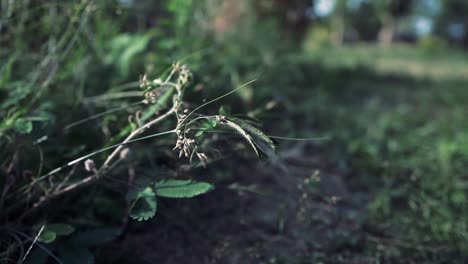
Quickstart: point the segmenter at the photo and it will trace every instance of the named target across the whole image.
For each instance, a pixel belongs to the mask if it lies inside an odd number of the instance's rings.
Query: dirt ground
[[[150,223],[134,223],[128,235],[122,242],[123,246],[133,252],[138,259],[147,263],[316,263],[323,259],[335,259],[338,263],[345,260],[349,263],[366,263],[368,258],[354,254],[361,250],[363,245],[362,228],[365,199],[349,189],[343,176],[332,173],[332,164],[328,164],[317,155],[313,144],[298,143],[280,151],[276,161],[269,163],[248,163],[236,171],[234,180],[217,187],[213,192],[198,199],[176,201],[163,201],[161,207],[170,206],[159,210],[155,220]]]

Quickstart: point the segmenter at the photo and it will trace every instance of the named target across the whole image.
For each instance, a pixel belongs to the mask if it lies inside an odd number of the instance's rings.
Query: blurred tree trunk
[[[383,46],[387,46],[391,44],[393,41],[395,33],[396,19],[390,14],[385,14],[382,20],[382,25],[380,30],[378,34],[378,40],[379,44]]]
[[[334,11],[332,16],[331,27],[331,35],[332,41],[336,46],[340,46],[343,44],[346,27],[346,0],[337,0]]]
[[[413,1],[411,0],[374,0],[373,2],[379,17],[381,21],[381,27],[377,37],[378,41],[381,45],[388,45],[392,43],[394,39],[396,28],[399,19],[404,16],[409,14]]]

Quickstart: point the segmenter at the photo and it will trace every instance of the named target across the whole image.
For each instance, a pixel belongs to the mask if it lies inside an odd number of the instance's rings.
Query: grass
[[[6,25],[0,40],[0,101],[0,263],[12,263],[11,258],[36,260],[42,257],[72,259],[75,253],[85,258],[118,263],[166,262],[191,263],[222,262],[227,259],[258,263],[462,263],[467,261],[468,228],[467,215],[468,126],[466,119],[468,92],[468,56],[463,51],[402,45],[379,48],[371,44],[357,44],[307,53],[279,40],[275,23],[263,23],[249,17],[243,20],[248,30],[217,35],[206,30],[204,11],[216,17],[216,8],[208,6],[197,13],[193,34],[186,27],[191,22],[189,2],[174,0],[134,11],[108,2],[81,1],[75,4],[43,4],[35,8],[14,4],[3,11],[0,22]],[[181,103],[172,97],[182,92],[168,89],[138,89],[138,75],[167,76],[172,61],[183,57],[195,72]],[[208,191],[209,195],[188,201],[166,201],[172,197],[191,197]],[[138,135],[156,122],[161,132],[142,137]],[[122,141],[132,144],[131,158],[120,154]],[[166,109],[174,122],[160,121],[154,114]],[[101,172],[114,160],[121,162],[112,170],[96,178],[93,172]],[[157,207],[159,214],[147,224],[129,221],[129,217],[144,220],[154,216]],[[259,164],[248,152],[271,160]],[[137,100],[155,101],[156,97],[162,99],[149,107]],[[263,133],[254,125],[259,119],[268,132]],[[142,141],[167,133],[175,137]],[[107,156],[98,146],[116,150]],[[153,11],[161,12],[159,20],[153,20]],[[34,201],[45,206],[36,211]],[[201,108],[209,115],[199,114]],[[47,199],[57,195],[60,199]]]
[[[322,96],[313,103],[309,113],[316,118],[315,123],[322,133],[332,133],[332,144],[326,148],[334,149],[335,163],[347,183],[357,191],[368,193],[371,197],[367,206],[368,217],[366,226],[370,229],[373,240],[369,240],[383,256],[394,257],[405,256],[416,261],[431,261],[436,263],[448,255],[466,258],[466,248],[468,233],[466,218],[468,207],[466,196],[468,179],[465,175],[468,132],[464,116],[467,110],[466,101],[468,94],[466,87],[468,83],[465,73],[468,69],[465,55],[458,51],[444,51],[437,54],[430,54],[410,46],[396,46],[386,49],[364,45],[358,45],[321,53],[324,63],[329,71],[343,72],[350,71],[341,83],[320,87]],[[334,106],[322,111],[321,104]]]
[[[321,57],[323,63],[332,66],[347,66],[351,67],[356,66],[365,65],[371,68],[378,73],[403,75],[410,76],[414,78],[428,78],[435,80],[466,79],[467,74],[466,63],[467,55],[461,50],[433,49],[416,48],[403,44],[396,44],[386,48],[377,48],[371,44],[358,44],[350,47],[348,46],[334,48],[332,52],[328,53],[318,52],[317,57]]]

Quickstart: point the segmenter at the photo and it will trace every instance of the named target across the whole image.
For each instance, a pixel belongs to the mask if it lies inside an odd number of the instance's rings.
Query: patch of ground
[[[335,174],[320,171],[328,166],[313,154],[313,145],[297,144],[280,152],[276,160],[270,163],[250,164],[240,168],[234,182],[221,186],[211,193],[199,199],[178,201],[167,201],[166,205],[172,208],[161,208],[154,222],[143,224],[135,224],[129,234],[122,242],[124,248],[130,247],[136,256],[147,263],[309,263],[316,261],[330,259],[353,261],[349,256],[351,251],[359,251],[362,245],[362,222],[365,203],[360,203],[348,188],[343,178]],[[366,257],[355,257],[354,263],[366,263]]]

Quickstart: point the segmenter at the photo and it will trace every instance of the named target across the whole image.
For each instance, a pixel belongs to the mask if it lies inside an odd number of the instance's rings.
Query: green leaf
[[[41,235],[38,237],[38,241],[45,243],[51,243],[56,240],[57,236],[57,235],[54,231],[50,230],[44,230]]]
[[[276,146],[275,142],[259,129],[251,124],[247,121],[237,118],[232,118],[230,119],[234,121],[237,123],[244,129],[254,136],[257,137],[263,141],[268,144],[268,146],[274,150],[276,150]]]
[[[74,232],[75,230],[72,225],[58,223],[56,224],[47,224],[44,229],[42,233],[38,238],[39,241],[45,243],[51,243],[56,240],[59,236],[66,236]]]
[[[8,59],[2,66],[0,69],[0,87],[5,87],[5,83],[6,84],[11,81],[12,74],[14,67],[13,67],[15,62],[19,56],[20,52],[15,52],[15,53],[11,55]]]
[[[57,236],[64,236],[69,235],[75,231],[74,227],[70,225],[66,224],[58,223],[56,224],[50,224],[46,226],[46,230],[49,230],[55,232]]]
[[[195,135],[195,137],[199,137],[203,135],[204,133],[204,131],[203,130],[199,130]]]
[[[207,131],[208,131],[215,128],[217,124],[217,122],[214,118],[210,118],[212,119],[203,120],[200,125],[199,131],[197,132],[195,136],[198,137],[202,136],[206,130]]]
[[[253,139],[240,125],[236,123],[231,121],[232,120],[225,119],[223,123],[221,123],[233,129],[246,140],[255,152],[258,157],[261,157],[261,153],[260,153],[258,148]]]
[[[155,194],[150,186],[147,187],[135,189],[129,192],[128,197],[127,195],[128,200],[133,201],[131,205],[130,212],[130,217],[139,221],[147,220],[155,216],[157,205]]]
[[[158,196],[169,198],[189,198],[197,196],[205,193],[214,188],[211,184],[204,182],[196,182],[189,180],[164,180],[166,181],[161,181],[155,184],[155,189],[157,197]]]
[[[6,109],[8,108],[19,104],[21,100],[25,99],[32,91],[34,87],[30,85],[26,85],[20,82],[16,83],[12,83],[14,84],[8,88],[9,90],[8,97],[0,104],[0,108]]]
[[[110,64],[115,64],[119,70],[121,74],[125,76],[129,73],[132,63],[136,56],[141,53],[145,50],[151,38],[151,35],[139,35],[121,34],[110,40],[110,51],[106,58],[106,62]]]
[[[253,125],[248,121],[238,118],[229,118],[247,132],[251,138],[253,143],[258,151],[259,157],[262,159],[267,159],[272,156],[273,156],[276,151],[277,147],[275,142],[259,129]]]
[[[15,120],[15,122],[13,128],[18,132],[22,134],[28,134],[32,131],[33,127],[32,122],[26,119],[22,118]]]
[[[219,114],[223,116],[230,116],[231,114],[231,112],[228,106],[221,106],[219,110]]]

